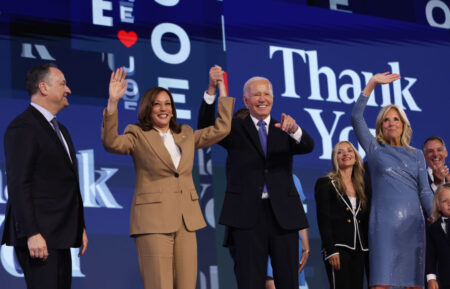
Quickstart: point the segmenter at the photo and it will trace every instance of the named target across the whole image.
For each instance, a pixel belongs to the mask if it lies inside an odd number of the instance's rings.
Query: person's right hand
[[[214,65],[214,66],[210,68],[209,75],[209,84],[207,93],[210,95],[215,95],[216,91],[216,89],[218,86],[218,82],[221,81],[223,82],[223,73],[224,73],[221,67],[217,65]]]
[[[330,264],[333,268],[333,269],[338,270],[340,270],[340,258],[339,254],[334,254],[336,255],[331,256],[328,260]]]
[[[128,84],[128,80],[126,81],[125,82],[126,71],[121,67],[111,73],[110,83],[109,86],[109,100],[110,100],[114,102],[118,102],[123,96],[126,90]]]
[[[28,247],[31,258],[39,258],[45,260],[48,258],[48,252],[46,242],[42,235],[39,233],[37,234],[32,236],[28,238]]]
[[[428,289],[439,289],[439,286],[436,280],[432,279],[433,280],[429,280],[428,283]]]
[[[449,177],[449,169],[446,165],[440,166],[435,165],[431,167],[433,172],[434,178],[435,179],[434,182],[436,185],[439,185],[443,183],[444,179],[447,180]]]
[[[390,74],[390,72],[383,72],[385,73],[380,73],[375,75],[371,77],[365,88],[363,89],[362,93],[367,96],[370,96],[376,85],[381,84],[388,84],[401,78],[402,77],[398,74]]]
[[[400,79],[400,75],[398,74],[392,74],[389,72],[383,72],[385,73],[380,73],[373,76],[371,76],[373,77],[369,80],[374,82],[374,84],[386,84],[391,83],[396,80]]]

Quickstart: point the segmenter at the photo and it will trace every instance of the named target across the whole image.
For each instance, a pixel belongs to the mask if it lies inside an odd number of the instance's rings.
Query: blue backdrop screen
[[[28,106],[29,99],[24,86],[25,73],[33,66],[47,62],[55,62],[64,73],[72,92],[69,98],[70,106],[57,116],[68,127],[76,148],[89,240],[87,255],[73,261],[73,288],[141,288],[134,241],[128,235],[128,219],[135,178],[131,157],[109,154],[104,150],[100,140],[100,125],[107,98],[109,77],[112,70],[123,65],[127,69],[129,84],[124,98],[119,107],[119,132],[129,123],[135,123],[140,95],[153,86],[164,86],[174,94],[179,122],[196,127],[198,109],[208,82],[208,69],[218,63],[228,72],[230,95],[237,98],[236,108],[243,107],[242,88],[247,79],[257,75],[269,78],[273,82],[274,96],[273,118],[280,119],[282,112],[293,116],[299,125],[312,135],[316,144],[314,153],[294,158],[294,174],[305,197],[305,206],[310,222],[310,240],[312,252],[305,270],[307,287],[324,289],[327,283],[321,255],[313,192],[315,181],[331,169],[331,149],[336,142],[347,139],[357,145],[350,121],[350,112],[359,93],[373,74],[388,71],[402,74],[402,81],[376,88],[365,114],[369,127],[374,129],[376,116],[381,107],[390,103],[400,105],[405,109],[414,131],[412,145],[419,148],[429,135],[438,135],[449,141],[450,136],[446,127],[448,96],[446,85],[450,71],[450,5],[448,0],[412,1],[366,1],[338,0],[303,1],[281,0],[240,1],[110,0],[46,1],[9,1],[0,6],[0,135],[2,139],[8,123]],[[231,261],[226,250],[221,247],[224,227],[216,225],[225,188],[225,151],[217,146],[197,151],[194,166],[194,177],[208,227],[198,232],[199,252],[198,288],[236,288]],[[8,288],[23,288],[24,279],[10,247],[2,246],[0,250],[0,282]],[[2,140],[0,147],[0,225],[2,231],[8,194]]]

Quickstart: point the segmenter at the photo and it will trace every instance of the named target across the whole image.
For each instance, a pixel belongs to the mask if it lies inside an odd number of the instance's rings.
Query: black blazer
[[[338,247],[344,247],[348,249],[355,250],[358,248],[368,252],[367,239],[368,228],[369,204],[362,211],[360,200],[357,198],[357,210],[353,212],[350,200],[344,193],[338,192],[332,180],[328,177],[323,177],[317,180],[315,187],[315,195],[318,224],[322,242],[322,249],[325,260],[331,255],[338,252]]]
[[[244,119],[234,118],[230,134],[219,143],[228,151],[227,168],[227,187],[219,223],[225,225],[237,228],[249,229],[256,225],[258,218],[262,191],[266,183],[273,211],[276,219],[282,228],[289,230],[299,230],[308,227],[307,219],[292,177],[293,154],[306,154],[313,150],[314,142],[304,128],[303,133],[299,143],[280,129],[273,125],[278,122],[271,117],[267,142],[267,158],[263,152],[257,130],[250,116]],[[214,105],[208,105],[203,102],[199,117],[199,127],[209,125],[213,119],[208,119],[207,108],[214,109]]]
[[[7,185],[9,195],[2,244],[27,247],[27,237],[40,233],[46,241],[48,249],[59,249],[81,246],[82,236],[84,226],[83,206],[78,179],[75,151],[69,133],[63,125],[59,124],[60,129],[68,145],[72,161],[70,159],[64,146],[59,139],[52,126],[39,111],[30,105],[25,111],[14,119],[7,128],[4,138],[6,161]]]
[[[438,276],[438,280],[440,284],[440,288],[450,288],[450,239],[449,235],[444,232],[441,226],[442,218],[440,218],[428,227],[427,233],[426,268],[426,274],[435,274]]]

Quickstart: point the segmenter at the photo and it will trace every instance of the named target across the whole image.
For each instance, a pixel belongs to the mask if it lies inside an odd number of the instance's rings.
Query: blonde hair
[[[409,150],[414,150],[409,144],[411,140],[412,132],[411,126],[406,114],[402,108],[398,106],[390,104],[386,106],[381,109],[377,117],[376,122],[376,137],[377,141],[383,144],[388,144],[383,134],[382,130],[382,126],[384,119],[386,115],[390,109],[395,109],[399,115],[403,124],[403,128],[401,137],[400,142],[405,148]]]
[[[355,155],[355,163],[352,169],[352,174],[351,178],[356,194],[360,201],[362,210],[364,210],[367,205],[367,198],[365,193],[364,178],[364,169],[362,159],[358,152],[350,141],[339,141],[334,147],[332,151],[332,164],[333,170],[326,175],[335,182],[336,187],[338,191],[346,192],[345,185],[342,178],[341,171],[338,164],[337,156],[338,146],[343,143],[346,143],[350,145]]]
[[[450,183],[446,183],[439,186],[435,194],[433,201],[432,216],[435,222],[436,221],[442,216],[442,215],[440,211],[439,198],[440,193],[444,191],[445,190],[450,190]]]

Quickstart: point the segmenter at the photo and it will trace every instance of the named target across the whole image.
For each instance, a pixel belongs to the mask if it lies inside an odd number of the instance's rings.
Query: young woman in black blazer
[[[362,159],[352,144],[346,140],[336,144],[332,152],[332,162],[333,170],[324,177],[317,180],[315,187],[315,195],[317,211],[318,224],[322,242],[322,252],[331,289],[363,289],[364,269],[366,263],[368,250],[367,241],[368,214],[369,210],[368,199],[365,193],[364,184],[364,171]]]

